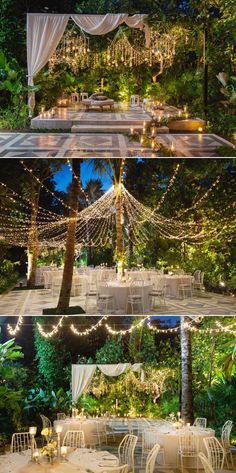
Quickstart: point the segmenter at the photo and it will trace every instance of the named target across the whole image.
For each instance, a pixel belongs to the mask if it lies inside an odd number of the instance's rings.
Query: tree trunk
[[[123,234],[122,213],[122,195],[120,187],[117,186],[116,191],[116,261],[121,264],[122,271],[123,269],[123,259],[124,253]]]
[[[31,221],[29,233],[28,244],[28,259],[27,282],[27,287],[31,288],[35,287],[36,280],[36,276],[37,260],[39,251],[38,236],[37,221],[39,198],[40,184],[33,182],[32,181],[31,202]]]
[[[73,272],[75,253],[75,241],[77,221],[78,206],[79,194],[79,186],[77,180],[74,176],[80,177],[80,159],[72,159],[72,170],[73,172],[72,181],[69,198],[69,221],[68,225],[66,242],[65,255],[64,267],[63,272],[62,282],[57,308],[57,314],[63,314],[69,307],[71,290],[72,286]]]
[[[188,329],[186,325],[188,321],[188,317],[181,317],[181,372],[182,376],[181,389],[181,415],[184,422],[192,424],[194,419],[193,412],[193,403],[192,380],[192,360],[191,337],[191,333]]]

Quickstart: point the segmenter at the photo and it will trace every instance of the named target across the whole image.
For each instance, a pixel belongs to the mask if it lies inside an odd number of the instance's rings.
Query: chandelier
[[[81,69],[102,67],[117,68],[124,67],[131,68],[142,65],[145,65],[150,67],[158,65],[160,73],[172,64],[175,53],[176,41],[176,36],[171,34],[161,33],[152,29],[150,39],[150,47],[135,47],[129,40],[127,36],[122,29],[119,30],[114,39],[106,50],[98,52],[91,51],[89,40],[82,31],[72,29],[67,32],[49,62],[49,69],[51,73],[57,65],[63,64],[67,65],[75,74]]]

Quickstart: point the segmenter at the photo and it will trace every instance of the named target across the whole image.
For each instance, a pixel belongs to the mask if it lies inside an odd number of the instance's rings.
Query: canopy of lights
[[[221,211],[221,220],[213,218],[219,216],[219,208],[215,213],[211,210],[210,218],[198,219],[196,223],[192,216],[194,210],[198,208],[207,197],[216,187],[221,179],[219,175],[206,192],[188,208],[180,211],[173,217],[167,217],[161,212],[161,208],[176,179],[181,165],[177,165],[167,187],[159,201],[157,206],[153,209],[141,203],[130,194],[121,180],[113,185],[98,200],[91,204],[85,194],[87,206],[74,217],[70,217],[70,206],[66,203],[45,185],[23,161],[22,164],[25,171],[40,184],[40,188],[51,195],[61,203],[65,216],[39,206],[36,219],[32,224],[32,204],[31,200],[9,188],[5,183],[0,183],[0,187],[4,192],[5,197],[0,206],[0,219],[1,223],[0,238],[13,246],[27,247],[33,224],[37,231],[36,238],[38,248],[42,251],[48,248],[64,248],[65,244],[69,218],[76,218],[77,222],[76,235],[77,250],[83,247],[99,247],[113,244],[116,230],[116,217],[117,209],[116,204],[119,196],[121,207],[121,220],[124,240],[130,241],[135,244],[148,242],[154,233],[166,239],[189,243],[200,244],[205,238],[216,237],[222,232],[227,235],[228,219],[223,213],[229,208],[235,211],[235,201]],[[82,188],[79,179],[77,184]]]
[[[63,38],[49,62],[49,69],[51,73],[58,65],[65,64],[76,74],[80,70],[88,68],[107,67],[115,69],[124,66],[130,68],[144,64],[151,67],[154,66],[159,69],[159,74],[172,64],[175,53],[177,34],[161,33],[150,28],[150,46],[147,48],[140,40],[140,32],[132,32],[134,37],[132,43],[124,30],[120,28],[114,38],[106,49],[98,52],[92,49],[89,37],[81,30],[74,26],[72,29],[68,29],[64,35]]]

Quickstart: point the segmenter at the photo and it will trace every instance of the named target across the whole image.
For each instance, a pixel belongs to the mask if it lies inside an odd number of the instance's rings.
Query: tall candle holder
[[[57,456],[59,460],[61,456],[61,440],[60,435],[62,431],[62,427],[59,423],[59,425],[57,425],[55,431],[56,429],[57,437]]]
[[[35,444],[35,436],[37,431],[37,427],[33,426],[32,425],[29,429],[30,438],[31,442],[31,462],[34,462],[34,458]]]

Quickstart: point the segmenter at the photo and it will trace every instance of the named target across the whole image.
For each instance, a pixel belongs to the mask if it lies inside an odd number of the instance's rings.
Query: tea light
[[[62,431],[62,425],[58,424],[55,429],[57,434],[61,433]]]
[[[155,147],[155,141],[153,139],[151,145],[152,149],[156,148]]]
[[[33,458],[36,463],[38,463],[39,459],[39,452],[36,450],[33,454]]]
[[[140,140],[140,144],[143,144],[144,139],[143,138],[141,135]]]
[[[198,130],[199,133],[202,133],[203,129],[202,127],[199,127]]]
[[[62,446],[61,449],[61,456],[65,458],[65,457],[67,453],[67,446]]]
[[[130,129],[131,135],[133,135],[134,129],[132,128]]]
[[[152,136],[154,136],[155,132],[155,128],[153,126],[152,131]]]
[[[175,149],[175,147],[172,141],[171,147],[171,151],[174,151]]]
[[[30,435],[34,435],[32,436],[36,435],[37,429],[37,427],[31,426],[33,427],[29,427],[29,431]]]

